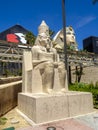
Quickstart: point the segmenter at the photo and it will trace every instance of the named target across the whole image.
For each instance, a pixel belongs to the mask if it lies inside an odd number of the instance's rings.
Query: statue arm
[[[60,61],[59,56],[59,55],[56,50],[57,49],[52,48],[52,50],[54,54],[54,62],[59,62]]]
[[[42,63],[47,62],[49,61],[47,60],[33,60],[32,62],[34,66],[36,66]]]

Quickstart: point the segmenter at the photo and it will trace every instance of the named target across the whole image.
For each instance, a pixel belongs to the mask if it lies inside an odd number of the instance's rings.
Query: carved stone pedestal
[[[70,117],[77,116],[88,113],[93,112],[93,106],[92,95],[91,93],[77,92],[68,92],[65,94],[53,94],[55,95],[47,94],[32,94],[23,93],[19,93],[18,98],[18,109],[29,118],[34,122],[37,124],[42,123],[43,123],[51,121],[58,120]]]

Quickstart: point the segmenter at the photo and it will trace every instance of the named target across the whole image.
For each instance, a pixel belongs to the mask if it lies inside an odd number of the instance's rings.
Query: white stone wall
[[[89,83],[94,82],[92,83],[96,83],[97,80],[98,82],[98,66],[89,66],[91,67],[87,67],[83,68],[83,73],[84,73],[81,78],[81,81],[79,82]],[[72,74],[72,81],[74,84],[75,80],[75,75],[73,74],[75,71],[73,68],[71,72]]]

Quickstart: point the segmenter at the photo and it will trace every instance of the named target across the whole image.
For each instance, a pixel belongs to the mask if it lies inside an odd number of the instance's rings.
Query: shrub
[[[95,88],[98,89],[98,80],[95,84]]]
[[[93,96],[93,103],[95,108],[98,108],[98,89],[95,88],[98,88],[98,82],[96,82],[95,87],[92,81],[90,84],[80,83],[70,84],[69,86],[69,90],[76,91],[89,92],[91,92]]]
[[[0,120],[0,125],[4,125],[7,121],[7,118],[3,117],[1,117]]]

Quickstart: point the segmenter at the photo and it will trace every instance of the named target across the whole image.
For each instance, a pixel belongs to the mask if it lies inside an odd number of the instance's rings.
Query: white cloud
[[[94,16],[86,16],[88,17],[84,17],[80,19],[80,20],[76,25],[76,29],[80,28],[91,22],[97,18]]]

